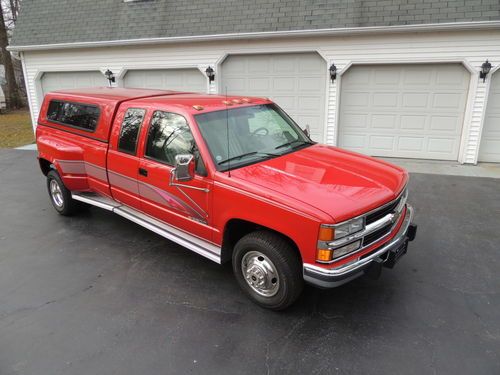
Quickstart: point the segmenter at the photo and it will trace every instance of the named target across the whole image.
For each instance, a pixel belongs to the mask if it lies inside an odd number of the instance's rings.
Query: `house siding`
[[[251,41],[229,41],[121,47],[23,52],[27,80],[27,85],[33,118],[37,117],[41,95],[40,79],[43,73],[49,71],[62,71],[105,70],[109,67],[118,77],[118,86],[127,69],[182,68],[195,67],[203,71],[209,65],[216,69],[216,82],[210,86],[209,91],[213,93],[219,92],[221,64],[227,54],[256,53],[304,52],[317,51],[327,62],[328,67],[333,61],[338,69],[339,75],[335,83],[328,85],[327,91],[325,143],[336,144],[339,100],[339,96],[343,73],[353,64],[379,64],[462,62],[471,74],[459,161],[465,163],[476,163],[485,108],[487,82],[477,79],[481,64],[488,58],[494,65],[500,64],[500,30],[482,31],[432,32],[326,37],[292,37],[285,39],[263,39]],[[329,73],[325,70],[325,79],[329,80]]]

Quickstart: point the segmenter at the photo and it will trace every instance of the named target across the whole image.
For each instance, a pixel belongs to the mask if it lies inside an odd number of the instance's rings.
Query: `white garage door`
[[[274,101],[280,106],[304,129],[306,125],[310,125],[312,138],[317,141],[323,141],[325,117],[325,98],[327,70],[325,61],[316,53],[299,54],[243,55],[229,56],[222,65],[222,85],[220,90],[223,94],[227,87],[227,93],[236,95],[268,97]]]
[[[457,160],[459,150],[470,75],[461,64],[439,64],[425,65],[412,65],[353,66],[342,77],[340,102],[339,145],[351,150],[375,156],[451,160]]]
[[[164,69],[160,70],[132,70],[126,73],[124,80],[124,86],[127,87],[140,88],[163,89],[179,91],[196,92],[201,92],[205,93],[207,89],[207,80],[203,74],[197,69]]]
[[[44,73],[41,79],[42,90],[44,95],[48,92],[63,89],[68,89],[88,87],[107,86],[107,81],[101,72],[97,71],[87,71],[85,72],[50,72]]]
[[[487,104],[486,114],[479,154],[479,161],[488,162],[500,162],[500,71],[491,76],[490,91]]]

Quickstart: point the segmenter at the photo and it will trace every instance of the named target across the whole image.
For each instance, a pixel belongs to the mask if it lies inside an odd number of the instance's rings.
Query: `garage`
[[[340,112],[339,123],[339,146],[352,150],[374,156],[447,160],[458,160],[470,74],[461,64],[413,64],[411,65],[361,65],[351,67],[341,78]]]
[[[326,62],[316,53],[296,53],[292,54],[231,55],[222,63],[222,84],[219,92],[225,93],[226,89],[228,94],[268,97],[279,105],[303,128],[310,126],[312,138],[317,141],[324,141],[325,111],[325,96],[327,84],[327,71]]]
[[[492,75],[491,79],[489,96],[488,97],[486,113],[479,154],[479,162],[500,162],[500,73],[498,73]]]
[[[148,70],[131,70],[126,73],[124,77],[124,87],[137,88],[143,88],[162,89],[192,92],[201,92],[205,93],[207,90],[207,80],[203,74],[197,69],[191,68],[189,69],[170,69]]]
[[[44,73],[41,79],[42,90],[44,94],[48,92],[63,89],[69,89],[86,87],[105,86],[108,84],[103,74],[99,71],[82,71],[78,72],[50,72]]]

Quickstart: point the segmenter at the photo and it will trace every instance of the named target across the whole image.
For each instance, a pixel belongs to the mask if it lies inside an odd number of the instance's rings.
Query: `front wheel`
[[[56,170],[51,170],[47,175],[47,186],[49,195],[52,203],[57,212],[62,215],[66,216],[70,216],[77,212],[79,207],[78,202],[72,199],[71,192],[66,188],[59,175]]]
[[[299,255],[286,239],[277,234],[266,231],[259,231],[248,234],[238,241],[234,249],[232,262],[234,273],[239,285],[248,296],[260,306],[274,310],[281,310],[291,305],[300,295],[303,288],[302,265]]]

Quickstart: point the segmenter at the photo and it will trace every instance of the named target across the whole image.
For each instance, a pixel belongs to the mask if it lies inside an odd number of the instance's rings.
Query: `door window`
[[[196,172],[201,175],[206,175],[206,170],[187,122],[183,116],[173,113],[161,111],[154,111],[148,133],[145,156],[172,166],[175,166],[175,156],[181,154],[190,154],[194,155],[196,163]]]
[[[146,112],[144,109],[129,108],[126,113],[123,121],[121,127],[118,146],[118,150],[123,152],[128,153],[135,155],[136,154],[137,142],[138,134]]]

